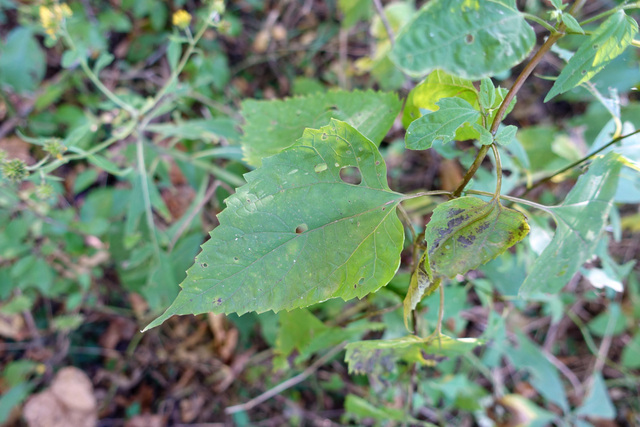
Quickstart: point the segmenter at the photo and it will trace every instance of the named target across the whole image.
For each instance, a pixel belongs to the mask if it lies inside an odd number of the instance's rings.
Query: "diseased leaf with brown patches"
[[[498,199],[487,202],[475,197],[463,197],[441,204],[434,210],[431,220],[425,230],[425,238],[427,242],[428,254],[434,274],[452,278],[458,274],[463,274],[495,258],[527,235],[529,228],[526,218],[522,213],[502,206]]]
[[[412,274],[408,291],[403,303],[404,311],[404,320],[405,326],[409,331],[409,324],[408,320],[411,313],[416,307],[419,302],[425,297],[430,295],[440,286],[441,278],[437,277],[434,279],[427,252],[425,252],[420,260],[417,268]]]

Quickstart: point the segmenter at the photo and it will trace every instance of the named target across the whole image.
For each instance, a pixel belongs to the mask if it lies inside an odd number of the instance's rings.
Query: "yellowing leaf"
[[[497,199],[487,202],[475,197],[462,197],[439,205],[434,211],[430,221],[425,230],[425,238],[427,242],[427,248],[432,268],[435,275],[441,275],[452,278],[459,274],[463,274],[495,258],[527,235],[529,228],[526,218],[522,213],[503,207]]]

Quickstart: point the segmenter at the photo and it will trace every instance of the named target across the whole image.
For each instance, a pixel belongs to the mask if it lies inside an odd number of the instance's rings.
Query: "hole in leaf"
[[[296,227],[295,232],[297,234],[301,234],[307,231],[308,229],[308,225],[304,223],[302,223]]]
[[[581,73],[582,75],[586,75],[587,71],[586,69],[584,70],[582,70]]]
[[[594,44],[593,46],[592,44],[592,48],[595,50],[599,49],[599,45],[598,44]]]
[[[512,171],[510,170],[504,170],[504,168],[502,172],[505,177],[508,177],[512,175]]]
[[[322,133],[321,138],[322,140],[326,140],[328,136],[326,133]]]
[[[467,34],[465,38],[465,42],[468,44],[470,44],[474,42],[474,36],[471,34]]]
[[[340,179],[344,182],[349,184],[358,185],[362,182],[362,177],[359,168],[350,166],[345,166],[340,171]]]
[[[208,263],[204,262],[206,263],[202,263],[201,265],[203,268],[207,268],[208,267]]]

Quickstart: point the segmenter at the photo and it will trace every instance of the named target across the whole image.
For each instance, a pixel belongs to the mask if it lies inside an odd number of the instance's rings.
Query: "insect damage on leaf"
[[[526,218],[522,213],[504,207],[497,198],[487,202],[478,198],[466,196],[441,204],[435,209],[431,219],[425,230],[425,238],[427,242],[428,253],[434,274],[445,276],[451,278],[459,274],[463,274],[497,257],[528,234],[529,228]]]

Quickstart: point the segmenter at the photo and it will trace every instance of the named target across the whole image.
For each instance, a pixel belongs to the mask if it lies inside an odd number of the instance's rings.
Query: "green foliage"
[[[142,297],[149,313],[135,305],[136,321],[142,324],[168,307],[145,331],[179,314],[226,313],[228,326],[241,332],[238,342],[210,317],[216,350],[236,381],[228,394],[245,399],[244,381],[258,377],[265,388],[295,385],[283,400],[293,408],[310,395],[319,396],[317,409],[344,401],[343,423],[470,424],[584,425],[596,418],[612,419],[635,409],[607,387],[636,391],[639,343],[640,293],[630,241],[638,232],[636,209],[621,204],[640,202],[639,108],[629,92],[638,79],[635,5],[629,2],[583,21],[580,2],[529,2],[521,13],[513,0],[431,0],[417,12],[413,1],[391,1],[380,11],[368,0],[344,0],[301,16],[263,1],[209,2],[171,27],[170,11],[192,4],[126,0],[114,8],[95,3],[87,14],[82,4],[45,3],[42,18],[38,7],[2,0],[0,22],[10,24],[0,43],[0,115],[3,119],[1,145],[7,130],[24,146],[0,148],[0,284],[0,333],[20,342],[20,333],[5,326],[5,319],[27,318],[30,330],[47,329],[33,344],[48,346],[54,335],[72,342],[68,358],[77,361],[73,341],[86,340],[93,310],[113,316],[114,306],[130,306],[129,292]],[[3,372],[0,423],[42,383],[42,366],[9,353]],[[554,84],[542,80],[519,92],[548,49],[567,61]],[[323,371],[309,388],[298,381],[345,349],[348,371]],[[581,373],[582,389],[564,362],[593,356],[595,372]],[[569,106],[541,108],[534,102],[550,86],[546,101],[562,93]],[[244,368],[244,358],[224,355],[231,343],[246,354],[259,351]],[[254,423],[247,407],[233,416],[240,426]],[[274,376],[265,375],[268,366],[249,366],[269,354]],[[301,370],[301,375],[275,386],[284,372]],[[287,421],[301,425],[305,411],[297,411]],[[548,40],[534,56],[535,37]],[[525,94],[512,118],[516,92]],[[588,170],[574,182],[577,168],[589,163]],[[588,107],[585,115],[571,103],[578,100]],[[185,334],[183,319],[172,337]],[[242,50],[255,35],[251,55]],[[547,340],[543,347],[523,333]],[[568,122],[556,110],[577,115]],[[295,97],[264,101],[274,95]],[[528,65],[512,69],[528,56]],[[403,103],[402,126],[396,122]],[[573,292],[559,292],[569,282]]]
[[[458,274],[463,274],[495,258],[525,237],[529,230],[529,226],[524,215],[514,210],[503,207],[496,197],[487,203],[476,197],[462,197],[457,199],[441,204],[434,210],[432,217],[425,230],[425,239],[427,244],[431,266],[435,274],[441,275],[452,278]]]
[[[464,125],[470,123],[475,123],[480,117],[480,112],[473,108],[473,106],[466,101],[460,98],[444,98],[437,102],[438,110],[425,115],[413,121],[407,130],[406,143],[407,148],[415,150],[422,150],[430,148],[434,141],[440,140],[444,143],[451,142],[455,137],[457,131]]]
[[[396,95],[378,92],[352,92],[336,91],[302,97],[291,98],[286,100],[264,101],[247,100],[243,102],[241,111],[246,121],[242,143],[245,158],[248,163],[254,166],[259,166],[264,158],[277,153],[295,144],[305,128],[317,128],[327,124],[331,118],[344,121],[357,129],[377,146],[387,133],[400,109],[401,105]]]
[[[386,166],[375,145],[351,126],[333,119],[330,124],[317,130],[307,129],[295,146],[265,160],[262,167],[245,176],[248,183],[227,200],[227,209],[219,216],[220,224],[212,233],[182,286],[183,290],[169,309],[146,328],[155,327],[174,314],[218,312],[276,311],[308,306],[319,301],[338,297],[346,300],[363,296],[380,288],[392,278],[398,267],[403,234],[395,209],[403,196],[390,190],[386,182]],[[340,173],[348,168],[357,168],[361,181],[358,185],[347,183]],[[327,198],[333,203],[324,203]]]
[[[578,270],[583,263],[591,257],[601,236],[611,209],[621,166],[620,157],[613,152],[594,160],[586,174],[582,176],[560,206],[547,208],[557,223],[557,228],[552,240],[536,260],[520,290],[520,295],[525,296],[538,292],[558,292]]]
[[[427,3],[401,32],[392,51],[392,59],[401,68],[411,75],[424,75],[437,68],[462,78],[476,80],[506,71],[523,60],[528,55],[535,43],[535,36],[532,28],[525,22],[524,18],[512,2],[465,0],[448,1],[444,0],[438,0]]]
[[[464,354],[483,342],[473,338],[454,338],[443,335],[436,337],[421,338],[414,335],[408,335],[397,339],[360,341],[349,343],[346,348],[347,352],[345,358],[349,366],[349,372],[364,374],[372,374],[378,376],[396,369],[396,362],[401,360],[407,363],[417,363],[431,366],[445,358]]]
[[[578,50],[571,58],[558,77],[553,86],[545,98],[545,102],[589,80],[626,49],[633,40],[638,31],[638,23],[621,10],[611,16],[590,35],[588,40],[583,43]]]
[[[30,29],[21,27],[15,29],[8,35],[4,44],[0,44],[0,87],[4,88],[8,88],[18,93],[26,93],[35,91],[44,77],[45,69],[45,55]]]

